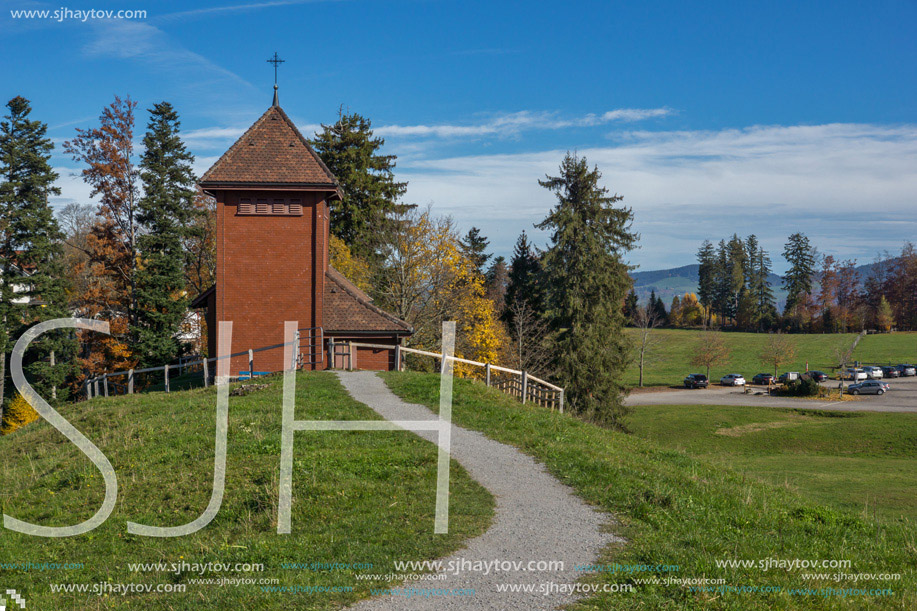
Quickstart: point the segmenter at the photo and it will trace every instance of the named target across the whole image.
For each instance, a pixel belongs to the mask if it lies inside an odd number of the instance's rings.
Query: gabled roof
[[[336,179],[282,109],[275,105],[268,109],[201,178],[200,183],[203,188],[222,186],[239,186],[294,185],[302,187],[326,187],[330,190],[337,190]]]
[[[323,328],[326,333],[392,333],[406,335],[413,333],[413,328],[407,323],[388,313],[372,304],[372,299],[333,268],[329,267],[325,274],[326,279],[323,300]]]

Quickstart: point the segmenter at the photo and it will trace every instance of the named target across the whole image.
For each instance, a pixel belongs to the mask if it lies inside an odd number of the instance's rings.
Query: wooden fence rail
[[[549,408],[553,411],[556,407],[560,413],[564,413],[564,389],[532,375],[527,372],[453,356],[448,358],[456,363],[461,363],[484,369],[485,385],[497,388],[505,393],[520,399],[522,403],[531,402]],[[408,353],[431,357],[440,361],[440,369],[444,360],[444,354],[395,345],[395,367],[397,371],[402,371],[404,367],[404,354]],[[361,347],[375,349],[392,349],[394,346],[389,345],[349,342],[350,346],[357,348]],[[508,374],[510,377],[503,381],[495,380],[495,374]]]

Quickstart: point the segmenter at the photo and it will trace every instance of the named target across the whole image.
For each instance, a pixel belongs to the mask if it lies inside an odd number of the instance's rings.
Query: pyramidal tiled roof
[[[263,114],[201,178],[200,182],[203,187],[218,185],[271,185],[286,184],[306,186],[326,186],[333,190],[337,187],[335,178],[283,110],[275,104]]]

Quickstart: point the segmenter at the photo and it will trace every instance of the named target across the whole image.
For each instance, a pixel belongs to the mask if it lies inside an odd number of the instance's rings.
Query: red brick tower
[[[307,344],[335,336],[367,342],[394,344],[412,331],[409,325],[371,305],[371,299],[328,266],[329,201],[340,197],[337,181],[279,105],[275,94],[274,103],[204,175],[199,186],[216,199],[216,285],[195,299],[191,306],[207,308],[209,355],[215,356],[216,321],[233,321],[233,353],[283,342],[283,322],[297,320],[300,328],[312,328],[313,332],[302,331],[303,351],[308,368],[324,368],[329,365],[322,345],[315,345],[310,356]],[[282,351],[272,350],[256,354],[255,370],[278,371],[282,368]],[[358,368],[388,369],[391,364],[391,355],[369,357],[370,350],[362,366],[356,358]],[[247,357],[236,357],[232,363],[232,375],[248,369]]]

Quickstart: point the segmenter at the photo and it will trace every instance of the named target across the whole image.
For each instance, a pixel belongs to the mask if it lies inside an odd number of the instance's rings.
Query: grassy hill
[[[119,477],[117,508],[105,524],[86,535],[62,539],[32,537],[5,530],[0,535],[0,563],[82,563],[81,569],[43,571],[0,568],[2,587],[16,589],[28,599],[28,609],[332,609],[369,595],[369,588],[384,586],[386,582],[356,580],[353,574],[393,572],[393,560],[437,558],[460,547],[464,540],[485,530],[492,518],[493,498],[454,462],[451,475],[450,533],[433,536],[437,453],[434,446],[407,432],[296,432],[294,460],[292,535],[276,534],[281,415],[281,379],[271,376],[268,389],[230,399],[227,481],[223,504],[213,523],[191,536],[163,539],[128,535],[125,524],[128,520],[151,525],[180,525],[195,519],[207,505],[212,485],[215,414],[214,388],[101,399],[63,407],[62,413],[108,455]],[[95,513],[104,495],[99,473],[87,458],[43,420],[0,439],[4,513],[31,522],[58,526],[79,523]],[[331,373],[300,373],[296,399],[297,419],[379,419],[375,412],[351,399]],[[51,593],[49,584],[184,584],[186,593],[108,595]],[[130,571],[129,563],[263,563],[262,572]],[[353,588],[344,592],[263,592],[263,584],[237,585],[197,584],[199,578],[277,579],[269,588]],[[371,563],[372,569],[284,569],[283,563]]]
[[[569,607],[576,610],[748,609],[917,609],[917,531],[911,522],[880,522],[868,515],[822,505],[784,486],[776,486],[718,464],[630,435],[604,430],[571,417],[520,404],[474,381],[456,380],[452,421],[461,426],[478,430],[499,441],[515,445],[541,461],[552,474],[574,488],[585,500],[615,515],[621,521],[612,528],[629,539],[625,546],[605,550],[600,562],[605,565],[677,565],[678,571],[647,570],[636,575],[620,571],[602,571],[585,578],[595,584],[633,584],[634,593],[597,595]],[[901,573],[900,581],[857,582],[830,577],[802,580],[802,570],[762,569],[756,563],[769,559],[850,560],[846,573]],[[420,373],[383,374],[392,389],[407,400],[422,403],[435,410],[438,403],[438,378]],[[891,596],[825,595],[826,588],[892,588]],[[664,578],[725,580],[709,589],[665,584]],[[751,568],[719,568],[716,561],[745,559],[756,564]],[[769,592],[736,591],[725,588],[770,588]],[[669,430],[677,430],[678,422],[672,422]]]
[[[649,354],[650,358],[644,374],[646,386],[667,386],[680,384],[685,375],[694,372],[704,373],[702,369],[689,364],[702,331],[667,329],[654,330],[652,337],[656,342]],[[810,369],[823,370],[830,374],[832,366],[837,366],[836,349],[842,345],[849,346],[855,338],[855,334],[793,334],[788,336],[797,347],[797,359],[780,370],[784,371],[803,371],[807,361]],[[768,367],[761,362],[759,357],[768,334],[730,332],[721,334],[730,349],[729,360],[723,365],[711,369],[711,378],[715,380],[728,373],[741,373],[748,377],[760,372],[769,372]],[[897,333],[865,336],[858,345],[854,357],[864,363],[896,363],[917,361],[917,333]],[[627,383],[635,385],[639,379],[637,365],[633,363],[627,372]],[[636,338],[637,330],[628,328],[626,332]]]

